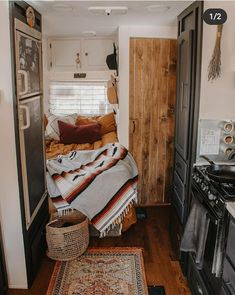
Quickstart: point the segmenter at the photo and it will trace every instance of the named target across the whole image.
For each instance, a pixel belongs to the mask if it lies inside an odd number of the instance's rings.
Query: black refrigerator
[[[15,128],[17,157],[20,200],[22,223],[22,229],[24,242],[26,269],[29,288],[31,286],[38,270],[46,249],[45,234],[45,226],[48,221],[48,205],[45,175],[45,159],[44,140],[43,117],[43,95],[42,72],[42,50],[41,15],[27,3],[23,1],[9,1],[10,10],[12,53],[13,78],[14,98]],[[35,18],[33,22],[28,22],[27,15],[28,10]]]
[[[24,203],[26,227],[29,228],[46,196],[45,175],[44,145],[43,138],[43,128],[42,119],[43,115],[42,86],[42,67],[41,32],[29,27],[17,19],[15,19],[15,47],[16,65],[17,85],[16,89],[18,109],[20,151],[22,175],[22,179],[24,195]]]

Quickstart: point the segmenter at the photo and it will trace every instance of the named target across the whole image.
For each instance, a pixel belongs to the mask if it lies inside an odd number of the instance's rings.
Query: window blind
[[[102,115],[108,113],[112,111],[112,105],[108,102],[107,95],[107,82],[51,82],[49,87],[50,91],[49,96],[49,108],[51,113],[56,115],[77,113],[83,115]]]

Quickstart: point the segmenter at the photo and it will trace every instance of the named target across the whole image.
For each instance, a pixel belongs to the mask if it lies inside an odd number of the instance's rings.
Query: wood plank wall
[[[129,112],[129,149],[136,161],[139,171],[139,179],[138,196],[140,205],[148,206],[167,203],[169,202],[169,194],[172,177],[173,151],[175,117],[174,117],[176,93],[176,40],[165,39],[135,38],[130,38],[130,89]]]

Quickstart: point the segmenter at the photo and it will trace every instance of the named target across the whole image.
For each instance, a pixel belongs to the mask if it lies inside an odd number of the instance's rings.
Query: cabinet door
[[[175,145],[177,150],[186,161],[188,158],[188,139],[190,127],[190,116],[191,94],[191,82],[192,60],[192,51],[193,41],[192,37],[193,31],[189,30],[182,33],[178,39],[177,44],[178,48],[177,71],[177,109],[176,114],[177,118],[176,123],[176,134]]]
[[[42,96],[38,96],[21,101],[19,108],[20,141],[20,143],[23,184],[26,227],[28,229],[36,215],[42,204],[42,203],[46,196],[45,172],[44,149],[42,121]]]
[[[81,47],[81,41],[78,39],[54,39],[50,41],[51,53],[51,67],[58,70],[66,69],[75,70],[77,65],[76,63],[77,55],[79,52],[80,61],[82,56]],[[79,67],[79,69],[81,65],[80,63]]]
[[[235,246],[234,248],[235,240],[235,220],[231,218],[229,228],[228,238],[227,242],[227,246],[226,253],[232,263],[235,269]]]
[[[84,54],[85,54],[83,67],[88,70],[108,70],[108,68],[106,64],[106,56],[113,53],[113,40],[109,39],[85,39],[84,42]]]

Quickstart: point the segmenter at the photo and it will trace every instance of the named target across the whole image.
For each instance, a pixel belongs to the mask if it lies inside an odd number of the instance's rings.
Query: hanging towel
[[[186,252],[191,252],[195,253],[195,262],[198,269],[202,269],[203,265],[205,248],[210,220],[208,216],[208,212],[204,206],[197,200],[193,199],[191,210],[186,224],[183,236],[181,242],[180,250]]]

